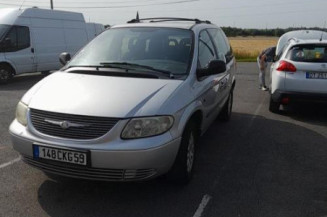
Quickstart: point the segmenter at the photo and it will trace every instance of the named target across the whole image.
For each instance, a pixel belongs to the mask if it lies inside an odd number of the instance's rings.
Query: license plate
[[[327,79],[327,73],[321,72],[306,72],[306,78],[309,79]]]
[[[37,145],[33,145],[33,154],[34,158],[38,159],[39,158],[57,161],[75,164],[81,165],[85,165],[86,166],[88,161],[87,156],[87,152],[83,152],[72,150],[58,148],[43,146]]]

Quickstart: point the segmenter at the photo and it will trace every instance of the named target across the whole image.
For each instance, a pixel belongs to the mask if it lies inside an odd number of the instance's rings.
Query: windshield
[[[8,25],[0,24],[0,40],[2,40],[5,34],[6,34],[10,27],[10,25]]]
[[[327,45],[317,44],[306,44],[304,45],[297,45],[291,48],[288,52],[286,58],[298,62],[327,62]]]
[[[100,66],[104,65],[111,66],[120,64],[130,69],[137,65],[147,67],[136,67],[139,70],[151,72],[150,68],[163,71],[169,72],[175,75],[183,75],[188,74],[188,70],[192,51],[192,32],[188,30],[169,28],[138,28],[120,28],[107,30],[96,38],[79,52],[71,61],[67,67],[80,66]]]

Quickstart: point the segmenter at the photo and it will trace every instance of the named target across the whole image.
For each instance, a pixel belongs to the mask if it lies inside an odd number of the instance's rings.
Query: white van
[[[87,34],[89,39],[91,39],[98,35],[100,33],[104,31],[104,26],[102,24],[96,23],[86,23]]]
[[[46,72],[58,69],[61,67],[58,57],[61,52],[68,52],[73,55],[83,46],[103,30],[103,26],[99,24],[86,24],[82,13],[61,11],[33,8],[24,9],[12,8],[5,9],[0,9],[0,83],[5,83],[13,76],[17,74],[32,72]]]

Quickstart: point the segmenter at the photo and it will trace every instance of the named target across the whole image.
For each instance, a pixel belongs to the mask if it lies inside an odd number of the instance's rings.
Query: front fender
[[[175,138],[181,137],[186,126],[186,125],[194,114],[198,111],[201,111],[202,113],[202,108],[203,106],[201,101],[199,100],[195,100],[197,101],[194,101],[186,107],[175,114],[175,123],[176,123],[172,129],[171,128],[171,133],[174,139]],[[201,123],[200,129],[202,129],[202,125]]]

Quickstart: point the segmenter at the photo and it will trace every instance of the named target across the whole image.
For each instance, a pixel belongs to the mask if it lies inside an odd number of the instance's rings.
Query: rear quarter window
[[[298,45],[291,47],[286,56],[287,59],[298,62],[327,62],[327,45],[315,44],[307,44],[305,45]]]

